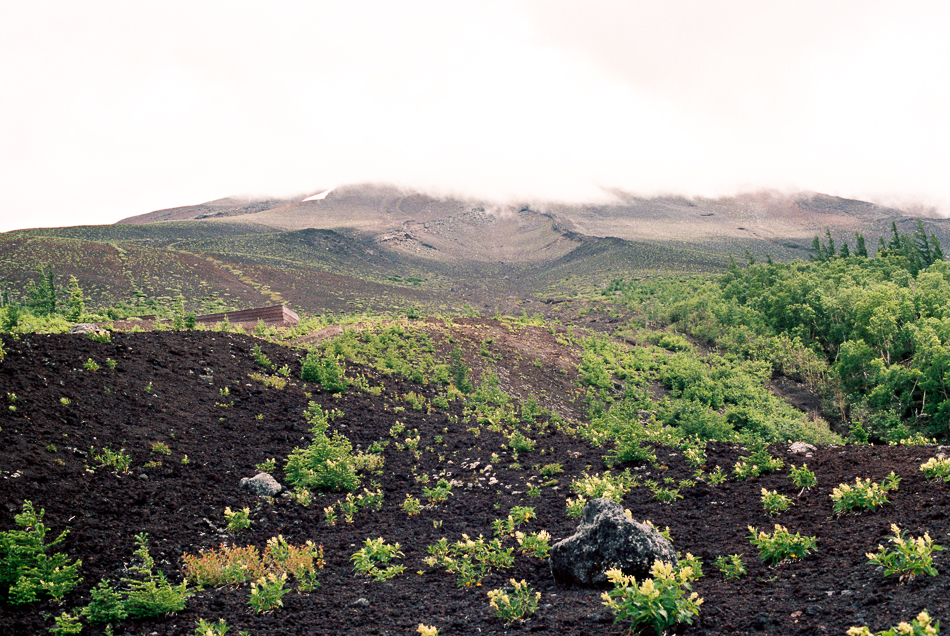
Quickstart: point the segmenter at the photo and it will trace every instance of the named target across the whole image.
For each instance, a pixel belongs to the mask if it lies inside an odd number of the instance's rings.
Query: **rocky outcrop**
[[[558,582],[593,586],[607,583],[605,572],[616,567],[626,574],[640,578],[647,577],[653,564],[657,559],[675,564],[678,559],[671,543],[650,526],[635,522],[627,516],[620,505],[610,499],[602,498],[590,501],[585,506],[580,523],[574,534],[555,544],[551,549],[550,563],[552,574]]]

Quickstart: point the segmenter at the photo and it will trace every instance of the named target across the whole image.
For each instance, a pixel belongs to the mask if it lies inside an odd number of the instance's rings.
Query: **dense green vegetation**
[[[950,391],[947,386],[950,357],[950,266],[943,258],[939,242],[920,227],[912,237],[895,233],[890,241],[882,240],[875,258],[865,256],[863,250],[837,252],[830,236],[826,244],[817,239],[814,259],[783,264],[750,262],[744,269],[732,262],[728,272],[711,285],[704,279],[678,279],[647,283],[614,281],[606,293],[617,295],[628,307],[640,309],[648,319],[661,320],[703,344],[714,346],[722,355],[708,358],[722,368],[742,369],[745,374],[781,372],[808,383],[826,399],[825,408],[860,441],[898,441],[916,432],[945,439],[950,431]],[[700,401],[715,409],[726,406],[726,420],[730,420],[730,397],[712,386],[720,374],[712,367],[682,383],[676,380],[669,386],[675,393],[681,386],[700,395]],[[753,403],[751,413],[762,415],[761,405]],[[748,399],[748,390],[738,392]]]

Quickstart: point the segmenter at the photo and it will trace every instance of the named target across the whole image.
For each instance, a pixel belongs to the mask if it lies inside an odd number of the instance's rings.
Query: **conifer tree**
[[[67,315],[68,320],[75,322],[79,322],[85,312],[84,295],[77,278],[71,275],[68,288],[69,298],[68,304],[69,308]]]
[[[56,285],[54,272],[50,265],[41,265],[38,269],[38,281],[31,281],[27,287],[28,305],[37,315],[51,315],[57,312],[59,291]]]
[[[856,247],[854,254],[860,257],[867,258],[868,254],[864,236],[860,232],[855,232]]]

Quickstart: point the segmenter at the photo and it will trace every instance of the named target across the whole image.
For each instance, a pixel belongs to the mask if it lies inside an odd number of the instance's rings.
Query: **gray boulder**
[[[106,330],[94,323],[75,323],[70,328],[69,333],[74,334],[103,334],[108,332]]]
[[[275,496],[281,492],[283,488],[274,477],[267,473],[257,473],[253,478],[242,478],[239,485],[242,490],[247,490],[256,495],[263,496]]]
[[[639,579],[648,576],[656,559],[675,564],[679,561],[671,543],[651,527],[634,521],[627,517],[621,505],[609,499],[602,498],[589,501],[585,506],[581,520],[574,534],[555,544],[551,549],[550,560],[551,571],[556,581],[592,586],[607,584],[605,571],[616,568]]]

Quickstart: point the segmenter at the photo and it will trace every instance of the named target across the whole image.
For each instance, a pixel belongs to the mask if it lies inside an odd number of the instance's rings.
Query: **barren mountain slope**
[[[225,199],[196,206],[156,212],[125,220],[138,223],[174,218],[208,219],[221,222],[242,214],[242,221],[281,230],[352,228],[369,234],[384,248],[440,261],[533,262],[559,258],[579,246],[577,234],[595,237],[614,237],[630,241],[683,242],[693,244],[750,241],[793,248],[807,247],[813,237],[828,228],[838,240],[852,239],[854,232],[862,232],[873,242],[879,234],[887,233],[892,221],[904,226],[916,220],[902,211],[866,202],[813,193],[786,194],[765,191],[715,199],[669,197],[641,198],[622,192],[614,192],[616,203],[604,205],[573,205],[540,202],[500,204],[471,200],[441,198],[390,186],[362,184],[334,188],[322,200],[286,200],[246,201]],[[950,236],[946,219],[929,218],[924,222],[941,237]],[[801,256],[793,252],[776,255],[780,258]]]
[[[280,199],[259,199],[235,197],[229,197],[200,204],[159,210],[123,219],[117,223],[122,224],[147,224],[168,221],[197,220],[213,218],[219,219],[251,214],[292,203],[294,200]]]

